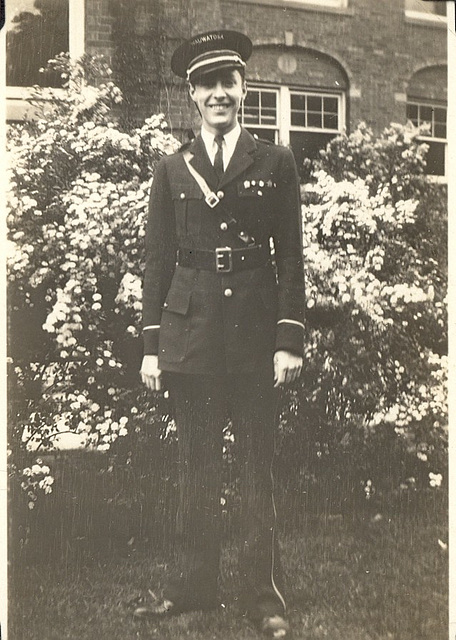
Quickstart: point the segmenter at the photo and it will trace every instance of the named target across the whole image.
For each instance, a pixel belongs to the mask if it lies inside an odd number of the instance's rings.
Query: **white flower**
[[[440,487],[442,483],[443,477],[441,473],[436,474],[431,472],[429,473],[430,485],[432,487]]]

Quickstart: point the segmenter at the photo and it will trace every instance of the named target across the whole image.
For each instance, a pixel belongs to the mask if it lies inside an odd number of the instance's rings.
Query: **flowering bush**
[[[139,411],[138,402],[142,397],[135,385],[138,375],[133,366],[140,329],[141,299],[142,248],[148,191],[154,165],[161,155],[176,149],[177,141],[166,132],[166,124],[162,116],[151,116],[142,126],[131,131],[121,130],[108,116],[123,97],[113,83],[99,80],[109,72],[101,62],[87,56],[74,64],[64,54],[50,63],[64,78],[64,90],[36,90],[34,98],[52,98],[51,102],[35,101],[44,113],[42,119],[10,127],[8,145],[10,160],[8,206],[9,248],[8,254],[10,325],[10,357],[11,419],[14,451],[83,446],[106,450],[117,438],[125,435],[132,420]]]
[[[109,70],[96,59],[85,57],[75,64],[62,54],[50,64],[64,76],[64,90],[37,90],[35,98],[43,118],[10,127],[8,145],[10,159],[8,205],[9,248],[8,267],[9,305],[10,418],[13,464],[31,509],[38,494],[52,492],[52,470],[39,457],[44,449],[81,447],[121,453],[130,469],[147,448],[147,458],[173,436],[166,401],[152,400],[139,384],[142,255],[148,189],[157,158],[177,148],[162,116],[151,116],[142,126],[128,131],[118,126],[113,115],[122,95],[109,79]],[[362,124],[354,134],[331,141],[314,173],[313,182],[303,187],[303,231],[307,286],[308,328],[303,383],[287,392],[282,414],[282,467],[301,494],[312,485],[330,482],[359,487],[362,497],[369,499],[387,482],[399,491],[422,486],[439,487],[446,472],[446,263],[442,248],[445,226],[444,193],[423,176],[425,147],[417,142],[417,129],[393,125],[377,138]],[[145,447],[144,425],[151,421],[159,423],[158,437]],[[227,442],[227,460],[236,448]],[[42,101],[51,91],[52,101]]]
[[[445,243],[445,188],[430,184],[423,174],[425,145],[418,144],[419,130],[409,126],[392,125],[376,138],[363,124],[351,136],[338,138],[329,145],[313,175],[313,182],[303,187],[303,229],[309,327],[305,358],[307,373],[303,388],[293,394],[295,400],[285,412],[284,423],[289,442],[283,441],[288,455],[303,455],[295,441],[303,440],[300,423],[307,422],[306,447],[311,449],[319,474],[327,472],[340,479],[349,473],[357,475],[366,497],[395,478],[397,488],[407,486],[437,486],[434,477],[446,468],[447,419],[446,290],[446,263],[437,255]],[[309,478],[309,468],[302,472]]]

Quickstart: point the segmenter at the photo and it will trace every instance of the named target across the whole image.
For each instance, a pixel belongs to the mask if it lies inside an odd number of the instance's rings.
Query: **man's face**
[[[242,101],[247,92],[246,83],[237,69],[221,69],[206,74],[197,79],[194,84],[190,84],[189,89],[190,96],[197,106],[201,114],[204,126],[207,130],[215,135],[228,133],[236,125],[238,112]]]

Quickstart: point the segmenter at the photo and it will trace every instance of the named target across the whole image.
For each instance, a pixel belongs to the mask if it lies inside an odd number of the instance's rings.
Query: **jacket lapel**
[[[206,181],[211,188],[216,189],[218,182],[218,178],[208,156],[204,143],[200,134],[198,135],[187,149],[193,156],[190,160],[191,164],[195,169]]]
[[[247,169],[254,161],[252,155],[257,147],[255,140],[251,134],[243,128],[231,159],[222,177],[218,186],[221,188],[233,180]]]
[[[209,158],[203,140],[199,134],[187,149],[192,155],[190,162],[196,170],[206,181],[212,189],[221,188],[233,180],[247,169],[254,161],[252,156],[257,147],[255,140],[251,134],[246,130],[242,129],[232,157],[219,183],[219,181],[212,164]]]

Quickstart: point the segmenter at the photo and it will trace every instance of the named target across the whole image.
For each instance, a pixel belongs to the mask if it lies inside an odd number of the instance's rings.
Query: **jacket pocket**
[[[175,279],[172,284],[163,307],[159,336],[159,357],[169,362],[182,362],[185,358],[187,352],[190,333],[190,308],[192,293],[192,287],[188,286],[189,283],[184,280]]]
[[[183,239],[189,236],[198,236],[201,226],[201,215],[203,194],[196,182],[174,183],[171,186],[171,194],[173,199],[176,218],[176,227],[178,238]]]

